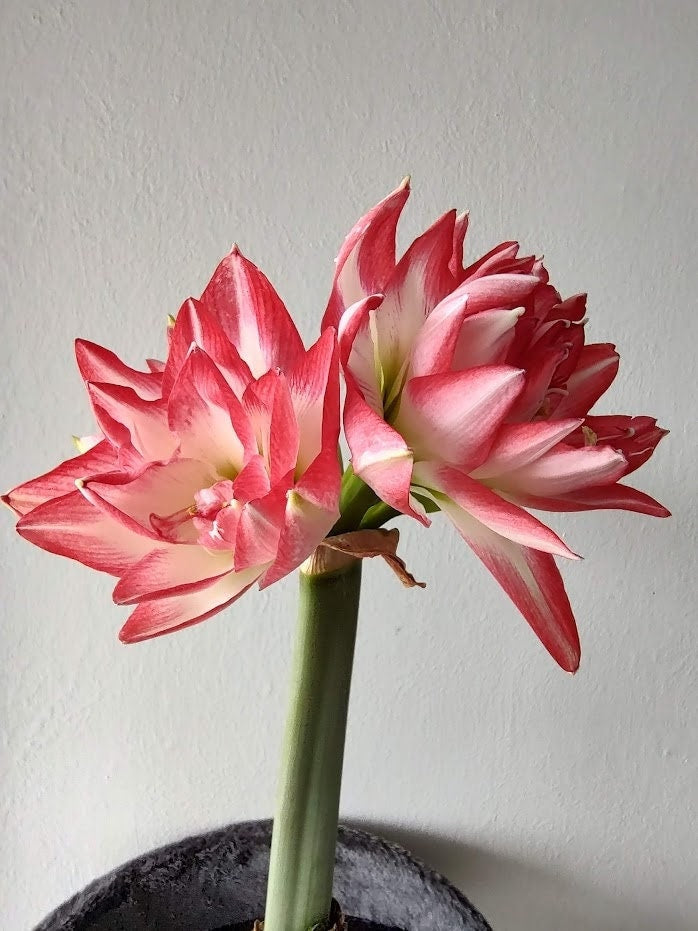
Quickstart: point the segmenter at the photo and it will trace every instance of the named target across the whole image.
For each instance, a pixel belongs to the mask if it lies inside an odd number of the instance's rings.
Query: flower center
[[[198,514],[196,503],[168,515],[160,515],[153,513],[150,516],[150,522],[152,527],[164,539],[170,542],[182,542],[183,536],[187,536],[185,526],[189,522]]]

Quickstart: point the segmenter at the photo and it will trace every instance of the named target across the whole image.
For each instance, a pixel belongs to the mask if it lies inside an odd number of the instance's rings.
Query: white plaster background
[[[470,256],[516,236],[528,251],[542,251],[562,291],[590,290],[590,338],[618,342],[623,362],[605,409],[654,414],[673,431],[639,480],[676,513],[670,522],[616,513],[563,516],[554,524],[587,559],[564,570],[583,636],[584,662],[576,679],[557,671],[505,597],[447,526],[405,527],[405,556],[429,590],[404,592],[381,566],[368,566],[349,731],[342,813],[405,841],[460,884],[500,931],[690,931],[698,914],[696,822],[695,485],[697,75],[698,7],[690,0],[404,2],[108,2],[4,0],[0,11],[2,406],[1,484],[8,487],[71,454],[70,434],[90,430],[88,408],[71,356],[76,334],[112,347],[133,363],[162,351],[165,315],[202,287],[233,239],[271,275],[309,340],[316,331],[340,240],[358,215],[411,171],[415,191],[402,232],[406,240],[452,204],[471,209]],[[267,815],[271,810],[294,610],[294,580],[246,597],[233,611],[171,638],[125,649],[115,637],[126,612],[111,605],[109,579],[22,543],[5,514],[2,532],[2,757],[0,926],[23,930],[92,878],[145,849],[232,820]]]

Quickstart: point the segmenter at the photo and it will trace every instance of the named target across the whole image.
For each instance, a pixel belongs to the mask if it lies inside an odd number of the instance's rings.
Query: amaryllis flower
[[[166,363],[149,362],[150,372],[132,370],[106,349],[81,340],[76,343],[77,362],[89,394],[99,434],[81,441],[84,452],[43,476],[17,487],[2,499],[19,515],[18,533],[39,546],[118,577],[113,599],[119,604],[137,605],[120,633],[122,641],[141,640],[195,623],[224,608],[258,581],[263,588],[303,563],[337,520],[340,477],[337,449],[339,426],[339,368],[334,331],[328,330],[307,352],[283,304],[265,276],[235,248],[219,265],[200,300],[186,300],[171,329]]]
[[[650,456],[665,432],[650,417],[592,416],[588,413],[616,376],[619,358],[612,344],[585,344],[585,294],[563,300],[550,283],[541,260],[519,256],[516,242],[505,242],[469,266],[463,267],[463,245],[469,219],[452,211],[441,216],[396,262],[395,235],[398,219],[410,192],[406,182],[358,221],[337,257],[335,278],[323,326],[337,329],[347,388],[344,422],[354,472],[394,509],[429,524],[428,512],[441,508],[506,591],[558,663],[570,672],[578,667],[580,653],[577,627],[553,556],[576,557],[552,530],[523,508],[570,510],[621,508],[664,517],[669,511],[645,494],[618,482]]]

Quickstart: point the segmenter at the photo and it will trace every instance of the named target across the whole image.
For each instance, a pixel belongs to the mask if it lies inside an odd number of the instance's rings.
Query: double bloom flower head
[[[307,351],[287,310],[267,278],[236,247],[223,259],[200,298],[186,300],[169,330],[167,361],[147,360],[148,371],[134,370],[103,347],[78,339],[75,352],[96,421],[96,434],[78,440],[80,454],[2,497],[19,516],[18,532],[36,545],[117,577],[114,602],[134,607],[119,636],[130,643],[186,627],[219,612],[257,583],[264,588],[300,566],[340,523],[342,476],[338,446],[341,420],[351,453],[351,481],[365,483],[375,503],[429,526],[431,514],[442,510],[517,606],[554,659],[569,672],[578,668],[580,651],[576,625],[554,557],[577,558],[560,537],[529,511],[570,511],[617,508],[666,517],[666,508],[621,480],[647,461],[665,432],[651,417],[589,414],[617,374],[619,357],[612,343],[585,343],[586,295],[561,299],[540,259],[520,255],[517,242],[505,242],[467,266],[463,259],[468,216],[446,213],[396,259],[396,227],[410,190],[406,181],[358,221],[341,248],[319,340]]]

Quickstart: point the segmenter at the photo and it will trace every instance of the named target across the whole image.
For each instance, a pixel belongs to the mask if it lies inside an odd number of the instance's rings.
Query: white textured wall
[[[415,191],[403,233],[414,233],[451,204],[471,209],[470,255],[512,236],[545,257],[562,291],[590,290],[591,338],[618,341],[624,362],[608,408],[656,415],[673,430],[640,480],[676,513],[671,522],[615,513],[563,517],[554,523],[587,559],[564,572],[583,634],[584,666],[573,680],[557,670],[505,597],[446,526],[406,529],[406,556],[428,592],[403,591],[381,566],[368,567],[348,743],[343,814],[405,841],[460,883],[500,931],[690,931],[698,910],[696,822],[695,493],[696,266],[696,121],[698,10],[693,0],[556,2],[528,0],[229,2],[3,0],[0,16],[0,85],[2,89],[1,378],[3,443],[0,484],[8,487],[71,454],[70,434],[89,430],[89,411],[71,358],[76,334],[113,347],[133,363],[162,349],[164,316],[201,287],[233,239],[270,274],[309,339],[316,330],[340,239],[359,213],[411,172]],[[2,758],[0,927],[22,931],[91,878],[149,847],[229,821],[270,813],[294,608],[294,580],[246,598],[229,614],[170,638],[125,649],[115,638],[125,613],[111,604],[109,579],[31,547],[15,536],[7,513],[2,528]]]

